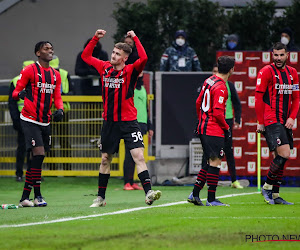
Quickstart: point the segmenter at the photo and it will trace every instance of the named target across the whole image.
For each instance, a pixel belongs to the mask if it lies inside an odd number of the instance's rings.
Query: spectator
[[[198,57],[193,48],[192,49],[186,41],[187,36],[184,30],[178,30],[175,34],[175,41],[172,42],[172,46],[168,47],[163,54],[161,58],[160,71],[202,71]]]
[[[126,65],[131,64],[132,64],[138,59],[139,59],[138,53],[136,48],[135,45],[134,40],[130,37],[126,35],[121,40],[121,41],[128,44],[132,49],[132,51],[127,60],[125,63]]]
[[[16,181],[21,182],[23,179],[23,167],[25,158],[26,150],[25,140],[23,131],[21,126],[20,115],[21,112],[24,105],[24,100],[20,99],[17,101],[12,98],[12,94],[16,86],[18,80],[20,76],[18,75],[12,79],[9,92],[9,103],[8,101],[9,110],[13,123],[13,127],[17,132],[17,141],[18,145],[16,151]],[[30,60],[31,61],[24,61],[23,64],[23,68],[35,62]],[[28,152],[27,157],[27,164],[29,168],[30,162],[30,156]]]
[[[86,76],[90,75],[99,76],[99,74],[97,70],[94,67],[87,64],[81,59],[82,50],[77,56],[75,68],[75,75],[82,76]],[[102,46],[100,42],[98,42],[95,47],[93,53],[93,57],[97,58],[104,61],[108,61],[108,55],[106,51],[102,50]],[[92,38],[89,38],[86,42],[84,46],[84,48],[85,48]]]
[[[70,107],[70,103],[68,102],[63,102],[64,112],[62,123],[53,125],[52,128],[52,134],[55,134],[55,129],[58,136],[60,147],[61,157],[71,157],[70,151],[71,147],[71,145],[69,141],[68,130],[69,115]],[[52,59],[49,63],[49,65],[59,71],[61,78],[61,95],[68,95],[72,94],[72,91],[73,87],[69,73],[65,70],[59,67],[59,59],[55,54]],[[71,166],[70,163],[63,163],[63,170],[71,170]],[[54,163],[50,165],[50,170],[55,170],[57,169],[55,165],[55,163]],[[51,150],[50,153],[51,157],[55,157],[55,150]]]
[[[226,42],[226,50],[230,51],[234,51],[241,50],[241,43],[238,35],[236,34],[231,34],[227,37]]]
[[[287,27],[281,31],[281,43],[282,43],[287,46],[287,51],[299,51],[299,48],[295,45],[294,40],[294,33],[291,28]]]
[[[143,73],[141,73],[137,81],[135,90],[134,91],[134,105],[137,110],[137,120],[141,130],[142,135],[145,135],[149,130],[149,136],[152,137],[154,132],[153,131],[153,127],[148,115],[148,107],[147,102],[148,104],[147,94],[146,90],[143,85]],[[131,155],[130,150],[127,146],[125,149],[124,172],[124,186],[123,190],[144,190],[138,184],[133,182],[133,179],[135,167],[135,163]]]

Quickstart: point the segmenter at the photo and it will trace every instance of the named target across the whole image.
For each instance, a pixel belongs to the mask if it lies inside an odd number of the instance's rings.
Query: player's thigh
[[[140,130],[140,128],[137,121],[135,120],[136,121],[132,121],[122,122],[122,124],[120,127],[121,132],[122,134],[122,138],[124,139],[126,146],[130,150],[137,148],[144,148],[143,136]]]
[[[38,147],[43,146],[44,148],[44,145],[41,126],[37,124],[21,120],[21,124],[24,134],[25,142],[26,146],[26,150],[28,151],[32,150],[33,147]]]
[[[224,141],[225,141],[223,137],[210,136],[206,135],[200,135],[200,138],[202,145],[204,153],[209,160],[222,159],[224,155]]]
[[[268,147],[269,147],[270,151],[274,151],[275,150],[279,147],[288,144],[292,150],[293,146],[293,137],[292,130],[286,129],[283,124],[277,123],[276,124],[272,124],[268,126],[265,127],[265,131],[264,135],[266,139]]]
[[[42,136],[43,143],[45,151],[48,152],[49,152],[51,147],[52,141],[51,133],[51,129],[50,125],[46,126],[41,126]]]
[[[120,135],[119,123],[117,122],[104,121],[103,124],[101,132],[100,145],[100,149],[102,153],[114,154],[114,153],[118,152],[119,148],[119,144],[121,136]]]

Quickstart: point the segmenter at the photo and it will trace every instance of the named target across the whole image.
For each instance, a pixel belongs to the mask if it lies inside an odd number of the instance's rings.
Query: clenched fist
[[[106,33],[106,31],[101,29],[99,29],[95,32],[95,36],[99,38],[99,39],[104,37]]]

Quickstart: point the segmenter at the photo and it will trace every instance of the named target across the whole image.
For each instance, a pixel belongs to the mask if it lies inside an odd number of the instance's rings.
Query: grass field
[[[300,249],[300,241],[251,242],[250,237],[261,237],[260,240],[277,239],[274,235],[291,237],[300,240],[300,188],[281,188],[281,194],[286,200],[295,202],[295,206],[269,205],[265,204],[261,195],[257,193],[257,188],[247,188],[243,190],[238,190],[227,187],[218,187],[217,196],[227,196],[220,201],[230,203],[231,207],[200,207],[184,202],[191,191],[193,187],[153,187],[162,191],[162,198],[149,207],[145,204],[143,191],[122,191],[123,183],[120,179],[110,179],[106,197],[107,206],[100,208],[89,208],[97,192],[97,178],[68,177],[62,178],[46,177],[42,185],[42,192],[49,206],[41,208],[25,208],[5,210],[0,210],[0,248],[5,249],[168,249],[252,249],[256,248],[289,249]],[[0,203],[9,203],[18,204],[24,183],[17,183],[14,178],[0,178]],[[207,189],[203,189],[201,198],[206,198]],[[241,194],[240,196],[226,197],[231,194]],[[26,223],[37,223],[32,226]]]

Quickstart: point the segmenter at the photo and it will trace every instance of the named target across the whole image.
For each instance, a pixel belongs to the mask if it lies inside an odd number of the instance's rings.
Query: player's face
[[[47,43],[38,51],[37,51],[36,55],[42,60],[48,62],[52,60],[53,59],[54,51],[52,45],[48,43]]]
[[[111,61],[110,61],[113,66],[121,65],[122,64],[126,62],[124,61],[126,61],[128,57],[124,51],[117,48],[114,48],[111,55]]]
[[[285,51],[285,49],[277,50],[274,49],[272,55],[273,53],[273,61],[276,67],[280,69],[285,67],[287,58],[288,58],[288,52]]]
[[[218,67],[214,67],[212,71],[212,74],[215,75],[218,73]]]
[[[126,43],[132,48],[134,47],[134,42],[132,38],[128,37],[126,37],[124,41]]]

